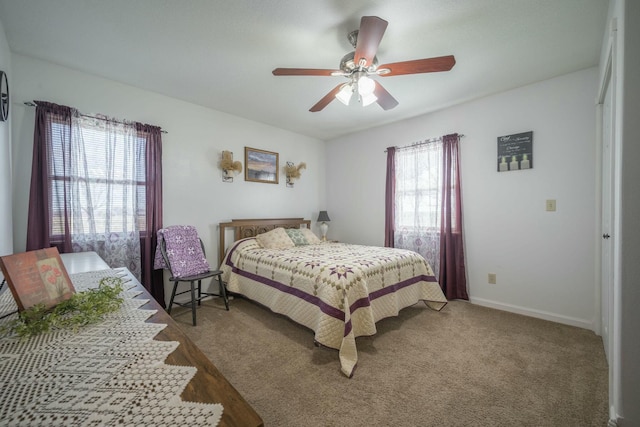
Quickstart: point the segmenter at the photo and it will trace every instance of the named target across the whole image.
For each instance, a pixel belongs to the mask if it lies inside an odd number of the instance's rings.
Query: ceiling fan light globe
[[[363,107],[365,107],[377,101],[377,97],[374,93],[370,93],[368,94],[360,95],[360,101]]]
[[[351,84],[345,84],[335,96],[339,101],[345,105],[349,105],[350,100],[352,97],[353,92],[353,88]]]
[[[361,76],[358,80],[358,93],[362,96],[368,95],[373,93],[375,90],[375,81],[370,78],[366,76]]]

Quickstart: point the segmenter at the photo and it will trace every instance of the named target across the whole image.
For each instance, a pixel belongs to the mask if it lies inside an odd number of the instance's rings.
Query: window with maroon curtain
[[[37,101],[32,172],[28,220],[27,251],[56,245],[61,253],[96,251],[111,268],[127,267],[160,303],[164,305],[164,289],[161,273],[152,269],[156,232],[162,226],[161,128],[154,126],[116,120],[103,116],[91,117],[82,115],[76,110],[69,107]]]
[[[468,300],[463,245],[461,199],[458,152],[459,135],[453,134],[435,140],[395,149],[387,149],[387,174],[385,232],[385,246],[409,249],[421,254],[430,264],[447,298]]]

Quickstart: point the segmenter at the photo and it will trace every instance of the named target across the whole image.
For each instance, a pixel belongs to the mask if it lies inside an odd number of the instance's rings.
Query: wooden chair
[[[160,246],[163,259],[171,275],[169,280],[174,282],[172,293],[167,311],[170,315],[173,304],[185,307],[191,306],[192,312],[192,317],[193,325],[196,326],[196,303],[201,306],[201,300],[209,296],[213,296],[222,297],[227,311],[229,310],[228,298],[226,292],[225,286],[221,280],[222,271],[218,270],[211,270],[195,275],[190,276],[176,277],[172,271],[166,249],[166,243],[163,239]],[[206,292],[202,292],[201,282],[205,279],[217,277],[219,289],[219,293]],[[176,295],[186,294],[190,292],[192,299],[188,302],[175,302],[174,299]],[[179,282],[190,282],[190,289],[176,293]],[[198,238],[204,255],[205,251],[201,238]],[[197,297],[195,290],[195,283],[197,280]]]

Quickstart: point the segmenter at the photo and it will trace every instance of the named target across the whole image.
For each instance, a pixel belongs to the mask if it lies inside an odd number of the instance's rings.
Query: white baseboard
[[[559,323],[582,328],[594,331],[594,325],[592,321],[557,314],[533,309],[499,302],[478,298],[470,297],[470,302],[478,305],[505,311]]]

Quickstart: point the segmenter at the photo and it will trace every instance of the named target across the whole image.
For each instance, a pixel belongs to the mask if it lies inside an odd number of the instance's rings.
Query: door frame
[[[610,420],[616,420],[621,404],[621,320],[620,245],[620,225],[619,216],[621,180],[620,172],[615,169],[621,160],[621,146],[617,130],[619,119],[617,115],[618,94],[617,69],[617,23],[614,17],[611,22],[610,34],[605,53],[605,63],[599,85],[596,102],[597,106],[597,156],[596,175],[597,203],[596,252],[599,256],[597,261],[595,270],[598,286],[596,286],[596,314],[594,322],[594,332],[602,334],[602,323],[603,303],[607,303],[608,323],[608,342],[602,342],[607,349],[609,368],[609,410]],[[603,124],[604,104],[607,91],[611,91],[610,149],[611,161],[610,179],[611,203],[609,231],[602,229],[603,214],[602,210],[603,190],[603,172],[602,168],[603,152]],[[606,231],[611,235],[609,264],[610,286],[607,302],[602,300],[603,235]]]

